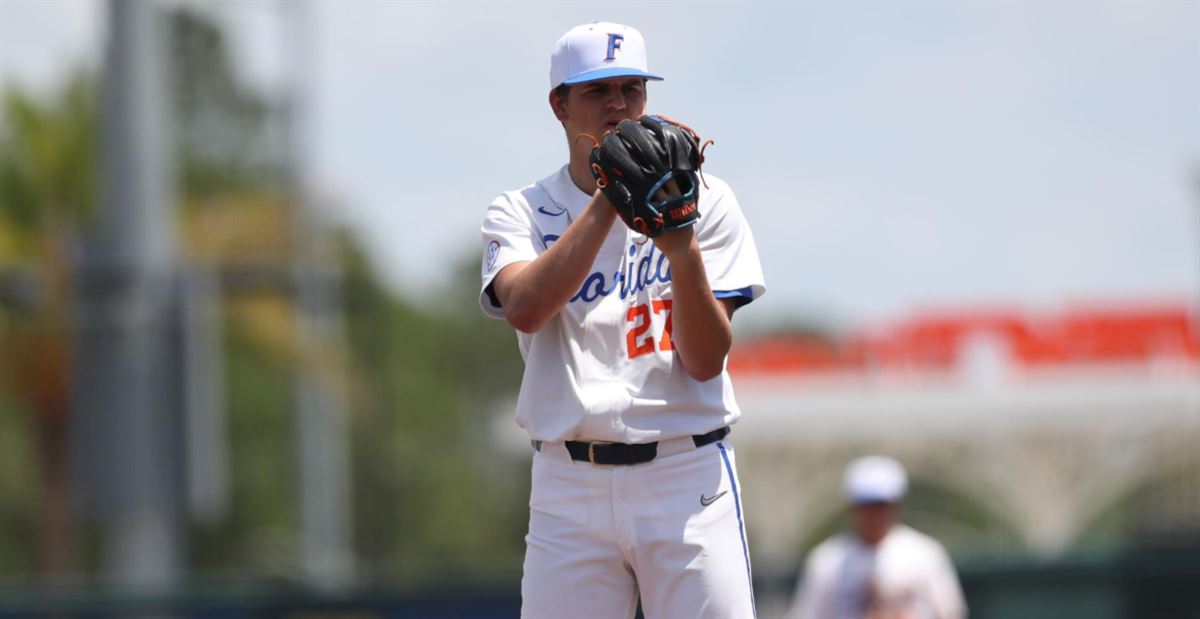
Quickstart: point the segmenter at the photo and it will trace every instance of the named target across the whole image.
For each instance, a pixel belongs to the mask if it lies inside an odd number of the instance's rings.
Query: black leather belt
[[[573,460],[588,462],[599,465],[630,465],[648,462],[657,457],[658,442],[639,444],[596,442],[565,441],[565,445]],[[721,440],[731,431],[727,426],[705,434],[691,436],[696,448]]]

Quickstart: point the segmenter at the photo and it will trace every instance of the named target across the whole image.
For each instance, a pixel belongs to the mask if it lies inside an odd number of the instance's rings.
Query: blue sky
[[[668,78],[650,87],[650,110],[684,120],[715,140],[707,169],[731,182],[755,231],[770,291],[746,316],[753,322],[797,314],[844,326],[895,318],[923,308],[989,304],[1044,309],[1092,301],[1200,299],[1200,3],[989,3],[513,4],[416,4],[375,2],[309,2],[314,35],[310,163],[316,188],[367,244],[387,282],[432,304],[464,302],[437,295],[453,264],[478,250],[478,224],[491,197],[546,175],[566,160],[566,140],[546,105],[548,54],[558,36],[573,25],[599,19],[628,22],[645,33],[651,70]],[[0,78],[43,87],[60,79],[66,68],[97,57],[104,19],[100,2],[0,1]],[[269,89],[280,84],[282,57],[276,8],[265,2],[222,2],[207,9],[230,27],[247,78]]]

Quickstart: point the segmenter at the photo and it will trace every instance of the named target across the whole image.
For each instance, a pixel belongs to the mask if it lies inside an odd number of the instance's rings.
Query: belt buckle
[[[607,465],[597,464],[595,460],[595,456],[594,449],[596,445],[609,445],[613,442],[603,441],[588,442],[588,462],[596,466],[605,466]]]

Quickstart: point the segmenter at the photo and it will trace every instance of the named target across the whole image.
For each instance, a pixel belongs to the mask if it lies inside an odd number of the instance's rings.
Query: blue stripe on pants
[[[717,445],[720,450],[730,481],[734,496],[735,503],[741,541],[743,548],[748,584],[752,606],[752,611],[756,617],[756,612],[751,575],[751,570],[746,539],[744,529],[739,492],[737,485],[736,478],[725,448],[722,442],[718,442]]]

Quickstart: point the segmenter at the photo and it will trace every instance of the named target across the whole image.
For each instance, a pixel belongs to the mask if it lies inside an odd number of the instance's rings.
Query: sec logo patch
[[[486,269],[490,272],[494,267],[499,254],[500,246],[498,241],[493,240],[488,245],[486,250],[485,259]]]

